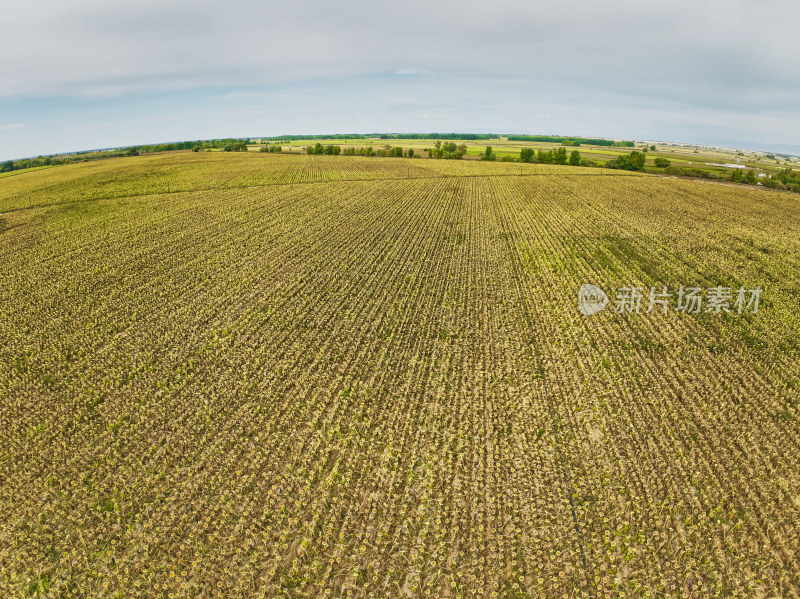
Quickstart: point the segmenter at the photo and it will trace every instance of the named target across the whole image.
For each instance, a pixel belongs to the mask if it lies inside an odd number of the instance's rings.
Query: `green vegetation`
[[[244,152],[248,151],[247,142],[243,140],[239,140],[227,144],[222,147],[223,151],[228,152]]]
[[[541,142],[560,143],[569,142],[569,145],[583,144],[588,145],[622,147],[634,147],[634,141],[616,141],[598,138],[568,138],[555,136],[535,135],[509,135],[508,138],[511,141],[522,141]]]
[[[800,192],[800,171],[797,172],[788,167],[778,173],[768,177],[764,183],[766,186],[774,188],[792,190],[790,191]]]
[[[341,152],[341,147],[337,145],[327,145],[323,146],[322,144],[318,142],[314,146],[310,146],[306,147],[306,153],[310,155],[339,155]]]
[[[378,139],[382,140],[395,139],[418,140],[436,139],[447,140],[486,140],[498,138],[496,134],[452,133],[374,133],[370,134],[341,134],[319,135],[286,135],[261,138],[264,140],[273,141],[295,141],[325,139],[358,140],[369,139]]]
[[[644,170],[646,157],[644,153],[637,151],[632,151],[628,156],[620,155],[615,159],[607,162],[605,166],[608,168],[625,170],[640,171]]]
[[[429,158],[438,159],[461,159],[466,153],[468,147],[464,144],[457,145],[455,142],[447,142],[443,143],[439,140],[437,140],[432,149],[426,149],[428,153]]]
[[[244,152],[255,149],[265,153],[297,152],[310,148],[310,154],[348,155],[390,157],[424,157],[444,159],[477,159],[487,161],[535,163],[590,167],[607,165],[611,168],[652,172],[671,176],[730,180],[745,183],[745,174],[732,173],[722,164],[746,157],[747,167],[765,176],[755,177],[758,185],[797,192],[800,188],[797,175],[790,171],[784,172],[767,155],[749,152],[680,146],[676,144],[661,144],[658,155],[641,166],[640,158],[620,151],[633,143],[589,138],[481,134],[420,134],[391,133],[387,134],[344,134],[305,136],[282,136],[253,139],[226,139],[146,145],[110,150],[64,155],[44,156],[0,163],[0,178],[15,172],[29,172],[36,169],[121,156],[136,158],[155,153],[190,150],[194,152],[213,151]],[[377,138],[407,140],[402,146],[387,145],[376,148],[374,143],[362,147],[360,143]],[[485,146],[466,145],[471,141],[490,140],[494,158],[485,154]],[[655,151],[656,145],[642,145],[640,153]],[[565,154],[565,148],[583,146],[579,155],[574,150]],[[772,153],[775,159],[790,157]],[[310,145],[301,143],[309,140],[318,142]],[[432,141],[431,135],[440,137]]]
[[[559,164],[563,165],[568,163],[568,158],[566,148],[561,147],[548,151],[538,150],[536,161],[541,164]]]
[[[362,156],[372,156],[376,155],[371,146],[357,148],[352,146],[343,148],[342,153],[344,155],[348,155],[353,156],[357,155]]]
[[[352,146],[343,148],[338,145],[324,145],[318,142],[313,146],[306,147],[306,153],[310,155],[340,155],[340,154],[352,156],[358,155],[363,156],[392,157],[414,157],[414,151],[410,150],[406,151],[400,146],[393,147],[388,145],[383,148],[373,151],[372,147],[357,148]]]
[[[523,162],[530,163],[534,161],[535,157],[535,151],[532,147],[527,147],[520,150],[520,161]]]
[[[409,140],[430,139],[453,140],[484,140],[495,139],[499,136],[495,134],[478,134],[438,133],[422,134],[408,133],[395,133],[393,134],[379,134],[380,139],[405,139]]]
[[[520,152],[520,161],[529,163],[536,162],[543,164],[568,164],[572,166],[580,166],[583,162],[579,150],[573,150],[568,156],[565,147],[560,147],[553,150],[547,151],[540,150],[535,154],[533,148],[523,148]]]

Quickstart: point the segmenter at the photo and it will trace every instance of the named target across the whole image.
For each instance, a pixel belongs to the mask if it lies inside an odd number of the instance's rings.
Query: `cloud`
[[[23,127],[24,125],[20,123],[12,123],[14,124],[0,125],[0,131],[8,131],[18,129]]]
[[[364,0],[265,2],[250,0],[143,0],[122,3],[103,0],[36,1],[6,6],[0,25],[0,51],[11,57],[24,47],[24,60],[0,60],[0,112],[8,121],[29,123],[24,132],[32,134],[43,115],[27,107],[48,101],[48,137],[81,119],[86,126],[133,112],[205,113],[235,107],[252,116],[261,104],[270,108],[269,119],[251,123],[256,136],[273,127],[285,134],[314,123],[329,132],[366,122],[348,120],[356,111],[371,115],[369,125],[379,131],[415,124],[421,115],[447,115],[444,124],[461,130],[505,128],[535,132],[542,127],[564,127],[583,134],[664,136],[668,138],[698,131],[701,124],[741,131],[737,138],[796,143],[793,132],[800,130],[800,71],[795,65],[800,49],[796,28],[800,7],[796,0],[765,0],[757,6],[743,0],[675,0],[668,6],[637,0],[574,0],[568,4],[527,0],[448,0],[387,3]],[[191,138],[212,130],[208,122],[196,121]],[[163,139],[163,130],[151,129],[154,139]],[[301,114],[327,120],[292,119]],[[99,106],[110,113],[94,116]],[[367,100],[381,105],[364,108]]]
[[[504,79],[624,92],[682,102],[759,107],[796,105],[800,97],[800,72],[794,64],[800,49],[795,31],[798,9],[794,0],[767,0],[756,10],[742,0],[676,0],[668,10],[656,3],[622,0],[606,3],[585,0],[563,5],[522,0],[499,0],[491,4],[469,0],[444,0],[434,3],[411,0],[398,4],[350,0],[290,3],[202,0],[141,0],[135,3],[112,3],[95,0],[75,0],[69,3],[44,0],[34,3],[17,3],[6,8],[0,28],[0,48],[10,55],[15,48],[26,47],[25,59],[0,63],[1,96],[20,96],[56,94],[98,97],[214,86],[273,85],[294,81],[329,80],[387,72],[408,76],[430,73]]]

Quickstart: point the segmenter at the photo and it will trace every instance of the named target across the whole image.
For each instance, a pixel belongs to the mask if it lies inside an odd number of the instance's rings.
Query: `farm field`
[[[662,173],[654,164],[654,158],[665,158],[677,167],[690,168],[695,173],[718,179],[730,179],[732,169],[723,165],[728,164],[742,164],[745,168],[755,170],[757,174],[772,175],[785,168],[796,168],[799,163],[797,158],[784,155],[777,156],[749,150],[744,151],[730,148],[708,147],[653,141],[636,143],[636,147],[619,147],[591,145],[568,146],[567,150],[577,149],[583,158],[600,163],[592,166],[601,166],[607,161],[615,159],[635,149],[641,151],[647,148],[646,166],[653,172]],[[371,146],[375,150],[399,145],[406,149],[412,149],[421,156],[425,156],[428,149],[434,146],[436,139],[380,139],[376,137],[365,139],[353,138],[309,139],[295,139],[291,141],[271,141],[267,143],[282,145],[285,152],[304,153],[305,148],[316,143],[338,145],[343,148]],[[488,144],[493,148],[498,158],[519,159],[520,149],[530,148],[547,152],[561,147],[561,143],[513,141],[503,135],[495,139],[483,140],[455,140],[468,146],[464,159],[479,159]],[[248,146],[250,151],[259,151],[261,144]]]
[[[592,168],[517,163],[186,151],[113,159],[27,172],[0,179],[0,597],[797,597],[800,582],[800,195],[772,190]],[[763,288],[758,312],[617,313],[613,305],[617,288]],[[590,282],[612,298],[607,309],[588,317],[578,311],[578,289]]]

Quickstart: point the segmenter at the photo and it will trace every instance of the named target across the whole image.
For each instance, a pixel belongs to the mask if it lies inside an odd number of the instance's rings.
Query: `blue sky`
[[[6,58],[0,65],[0,160],[60,152],[158,142],[223,137],[350,132],[519,132],[645,139],[734,146],[800,154],[800,41],[796,32],[800,5],[793,1],[767,0],[756,5],[736,0],[657,3],[627,0],[557,3],[503,0],[382,3],[350,0],[283,3],[248,0],[139,1],[135,3],[77,0],[68,3],[43,0],[6,7],[0,26],[0,49]]]

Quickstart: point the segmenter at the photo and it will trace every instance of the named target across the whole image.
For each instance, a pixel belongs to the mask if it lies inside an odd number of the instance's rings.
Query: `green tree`
[[[619,155],[616,159],[606,162],[606,167],[616,169],[620,169],[638,171],[644,170],[644,166],[646,158],[645,154],[638,151],[633,151],[628,155]]]
[[[757,183],[757,178],[756,173],[752,170],[748,170],[746,174],[744,179],[747,184],[751,184],[752,185]]]
[[[557,164],[563,165],[567,163],[568,158],[567,157],[567,152],[565,147],[558,147],[553,152],[553,162]]]
[[[415,154],[413,147],[408,150],[408,156],[409,158],[413,158]]]
[[[14,162],[10,160],[0,163],[0,173],[6,172],[10,172],[14,170]]]
[[[645,162],[646,158],[645,154],[637,151],[632,151],[629,156],[630,170],[634,170],[639,171],[644,169]]]
[[[663,158],[659,157],[654,159],[654,164],[656,167],[663,168],[669,167],[671,164],[670,160]]]
[[[236,152],[247,151],[247,145],[246,141],[242,140],[234,140],[229,143],[225,144],[222,151],[229,152],[235,151]]]
[[[434,148],[426,149],[429,159],[461,159],[466,151],[466,147],[464,144],[458,145],[454,142],[447,142],[443,144],[441,141],[436,141]]]
[[[578,150],[573,150],[570,155],[569,162],[570,165],[575,166],[579,166],[581,163],[581,158],[580,154]]]
[[[523,148],[520,152],[520,161],[528,163],[533,162],[534,156],[534,148]]]

